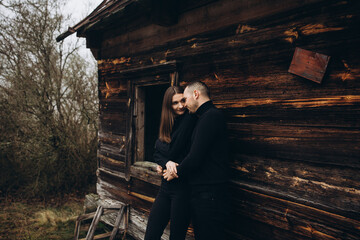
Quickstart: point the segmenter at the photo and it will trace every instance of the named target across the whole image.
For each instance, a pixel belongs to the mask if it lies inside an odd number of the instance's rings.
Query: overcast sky
[[[89,13],[97,7],[103,0],[67,0],[67,4],[65,6],[64,12],[72,15],[72,19],[76,20],[74,21],[79,21],[86,17]]]
[[[71,16],[71,20],[70,25],[72,27],[91,13],[103,0],[67,0],[67,4],[65,6],[63,10],[63,13],[72,15]],[[88,58],[93,58],[89,49],[86,48],[86,44],[84,39],[82,37],[81,44],[81,55]],[[77,38],[75,33],[66,38],[65,41],[76,41]],[[63,30],[66,31],[68,26]]]

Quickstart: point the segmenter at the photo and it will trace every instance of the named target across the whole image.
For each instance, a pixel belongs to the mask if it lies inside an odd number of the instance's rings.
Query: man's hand
[[[157,173],[161,176],[163,175],[163,168],[159,165],[157,165],[156,169]]]
[[[166,164],[166,166],[167,172],[168,170],[171,175],[175,174],[175,175],[177,174],[177,170],[176,168],[179,164],[176,163],[172,161],[168,161]]]
[[[170,173],[170,171],[164,170],[163,176],[165,180],[166,179],[168,181],[170,181],[176,178],[178,178],[178,175],[175,173]]]

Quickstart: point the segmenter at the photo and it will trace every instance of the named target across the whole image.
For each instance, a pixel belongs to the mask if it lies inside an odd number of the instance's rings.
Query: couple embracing
[[[190,219],[193,225],[196,240],[224,239],[224,225],[228,216],[227,169],[228,153],[227,148],[226,123],[222,112],[215,107],[210,99],[210,93],[208,87],[203,82],[193,82],[188,85],[183,92],[182,87],[174,86],[169,87],[164,94],[160,124],[159,137],[155,144],[154,160],[158,165],[158,172],[163,176],[160,189],[151,210],[145,235],[145,240],[160,240],[164,230],[170,219],[170,240],[184,240]]]

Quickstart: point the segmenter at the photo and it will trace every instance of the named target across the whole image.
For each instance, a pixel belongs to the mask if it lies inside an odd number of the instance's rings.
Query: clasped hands
[[[168,161],[166,164],[166,169],[163,170],[161,166],[157,166],[157,172],[158,174],[163,176],[167,181],[170,181],[176,178],[178,178],[177,171],[176,167],[180,164],[178,164],[172,161]]]

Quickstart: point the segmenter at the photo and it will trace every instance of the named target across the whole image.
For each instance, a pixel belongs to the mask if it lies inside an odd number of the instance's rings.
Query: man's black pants
[[[192,185],[191,199],[191,203],[192,221],[194,227],[195,237],[196,240],[222,240],[226,239],[224,228],[229,215],[229,210],[227,184]]]

